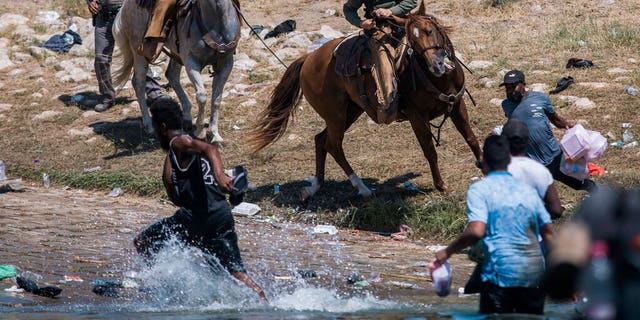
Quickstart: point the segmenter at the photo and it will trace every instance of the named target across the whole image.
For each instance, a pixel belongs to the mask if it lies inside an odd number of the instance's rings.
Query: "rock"
[[[558,99],[562,101],[566,101],[572,103],[573,103],[579,99],[579,98],[575,96],[570,96],[560,95],[559,94]]]
[[[76,67],[69,70],[65,70],[57,72],[55,76],[59,81],[64,82],[73,82],[77,83],[91,80],[92,78],[90,73],[80,68]]]
[[[60,19],[60,14],[54,11],[39,11],[34,19],[34,23],[43,25],[49,27],[55,26],[59,26],[64,25],[60,22],[59,17]]]
[[[579,82],[578,85],[594,89],[599,89],[606,88],[610,85],[608,83],[600,82]]]
[[[596,107],[596,104],[592,101],[587,98],[578,98],[574,103],[575,106],[580,109],[591,109]]]
[[[533,91],[542,92],[546,92],[549,86],[547,84],[541,83],[534,83],[530,85],[531,90]]]
[[[542,7],[539,5],[532,5],[531,7],[531,11],[534,13],[540,13],[542,11]]]
[[[615,68],[611,68],[607,69],[607,73],[614,74],[629,73],[632,71],[627,69],[617,67]]]
[[[339,38],[344,36],[344,33],[341,32],[334,29],[329,26],[325,25],[322,25],[318,31],[314,31],[314,33],[321,35],[323,37],[332,39]]]
[[[12,76],[16,76],[21,74],[25,72],[24,71],[23,69],[16,68],[18,69],[14,69],[7,73],[7,75]]]
[[[282,47],[285,48],[289,47],[294,48],[304,48],[308,47],[312,43],[306,35],[301,33],[297,33],[289,37],[282,43]]]
[[[51,119],[62,113],[63,112],[57,111],[48,110],[41,113],[32,117],[32,120],[46,120]]]
[[[7,104],[4,103],[0,104],[0,111],[9,111],[11,109],[12,105],[11,104]]]
[[[296,58],[299,56],[300,56],[300,52],[298,49],[292,48],[283,48],[275,52],[277,56],[281,58],[281,59]]]
[[[493,98],[490,100],[490,104],[491,103],[497,106],[502,106],[502,103],[504,99],[497,98]]]
[[[13,60],[15,63],[22,64],[30,61],[34,58],[29,54],[28,54],[20,52],[14,52],[13,55]]]
[[[14,64],[11,60],[8,55],[8,51],[6,48],[0,47],[0,70],[1,70],[15,66],[14,65]]]
[[[90,135],[94,133],[94,130],[90,127],[85,127],[81,129],[71,129],[67,131],[67,134],[71,136],[86,136]]]
[[[5,13],[5,14],[0,15],[0,34],[6,32],[10,27],[20,25],[24,25],[30,20],[26,17],[21,15],[9,13]]]
[[[46,57],[52,56],[54,54],[49,50],[41,47],[35,46],[32,46],[28,47],[29,54],[33,57],[37,59],[42,59]]]
[[[240,106],[243,107],[251,107],[256,105],[257,103],[258,102],[254,99],[252,98],[246,101],[241,103]]]
[[[257,64],[257,62],[249,57],[246,53],[240,53],[235,55],[234,68],[246,71],[253,71],[253,70]]]
[[[26,25],[19,25],[15,27],[15,29],[11,32],[12,37],[17,38],[17,40],[22,41],[27,41],[31,40],[35,37],[36,33],[32,28]]]
[[[494,65],[495,63],[496,62],[488,61],[475,60],[468,63],[470,64],[466,65],[471,69],[483,69],[488,68]]]

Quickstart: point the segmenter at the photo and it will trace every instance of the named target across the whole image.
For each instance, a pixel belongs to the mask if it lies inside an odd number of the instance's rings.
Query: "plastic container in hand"
[[[430,263],[429,268],[432,281],[432,285],[435,291],[438,296],[443,297],[447,296],[450,292],[452,279],[452,269],[448,262],[441,263],[435,260]]]
[[[560,145],[566,157],[574,161],[580,158],[588,152],[589,148],[589,135],[582,125],[578,124],[573,127],[567,130],[565,134],[561,140]]]

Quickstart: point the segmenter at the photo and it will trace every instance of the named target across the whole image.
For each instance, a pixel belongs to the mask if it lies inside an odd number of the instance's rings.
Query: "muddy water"
[[[466,319],[477,310],[477,296],[460,296],[456,290],[463,286],[474,265],[463,255],[457,255],[450,261],[454,269],[453,293],[445,298],[436,297],[428,281],[426,264],[434,257],[425,244],[408,240],[398,241],[373,233],[340,230],[337,235],[313,234],[313,227],[265,218],[269,213],[262,212],[264,218],[253,219],[236,217],[236,225],[244,262],[251,276],[264,288],[271,303],[263,304],[248,290],[223,273],[212,274],[203,264],[198,252],[173,245],[163,252],[155,265],[149,266],[140,262],[132,247],[131,240],[139,230],[160,218],[172,214],[176,207],[155,199],[146,199],[128,196],[110,197],[103,193],[74,190],[31,188],[25,191],[0,194],[0,265],[14,265],[20,274],[36,281],[40,286],[53,285],[63,289],[62,295],[54,299],[44,298],[25,293],[0,292],[0,309],[5,316],[39,319],[62,318],[171,318],[177,314],[186,319],[220,318],[247,319],[277,318],[284,319],[332,319],[337,317],[359,319],[395,319],[449,317]],[[130,288],[118,289],[119,297],[104,297],[93,293],[91,282],[98,279],[122,281],[131,284]],[[572,306],[565,304],[550,304],[547,309],[550,315],[561,318],[569,316]],[[360,286],[346,280],[355,273],[367,281]],[[15,285],[14,279],[5,279],[0,282],[1,290]],[[64,281],[65,276],[76,276],[84,281]]]

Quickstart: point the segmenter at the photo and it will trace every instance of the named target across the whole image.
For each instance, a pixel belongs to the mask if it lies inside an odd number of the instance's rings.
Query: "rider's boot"
[[[177,0],[158,0],[155,7],[143,41],[137,50],[139,54],[145,57],[147,61],[152,62],[157,58],[161,51],[164,44],[165,34],[164,30],[168,19],[174,15],[176,6]]]

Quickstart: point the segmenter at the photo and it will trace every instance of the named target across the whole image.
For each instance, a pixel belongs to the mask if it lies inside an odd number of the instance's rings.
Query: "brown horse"
[[[376,111],[361,98],[357,77],[342,77],[334,71],[336,62],[332,53],[342,39],[335,39],[316,50],[299,58],[290,65],[274,90],[269,105],[261,114],[248,138],[256,152],[283,136],[289,119],[303,95],[325,122],[326,128],[315,136],[316,162],[316,174],[312,185],[301,190],[303,201],[315,194],[324,183],[326,155],[330,153],[346,174],[360,195],[367,197],[371,195],[371,191],[356,174],[345,157],[342,145],[345,132],[364,111],[376,122]],[[401,53],[398,62],[398,85],[400,110],[410,122],[413,130],[429,163],[435,187],[441,191],[447,190],[438,168],[437,155],[429,121],[444,114],[444,120],[450,118],[471,149],[477,160],[482,152],[469,124],[466,106],[462,97],[465,90],[464,70],[456,58],[453,46],[446,33],[447,28],[439,24],[434,16],[422,14],[413,14],[404,19],[394,17],[390,23],[404,26],[406,37],[398,48]],[[375,99],[375,83],[369,74],[364,82],[369,100]],[[377,37],[391,36],[381,29]]]

